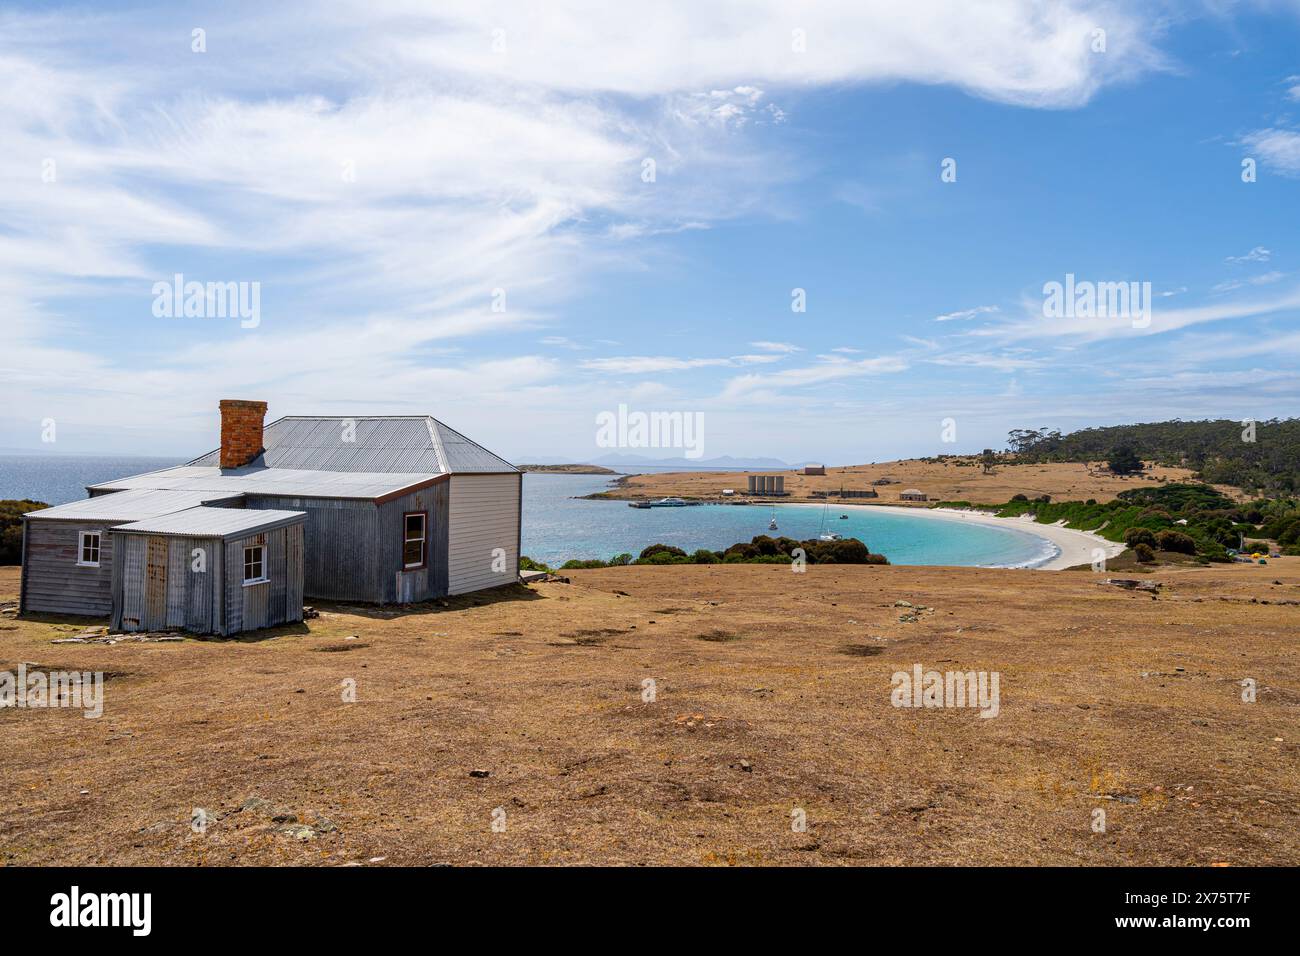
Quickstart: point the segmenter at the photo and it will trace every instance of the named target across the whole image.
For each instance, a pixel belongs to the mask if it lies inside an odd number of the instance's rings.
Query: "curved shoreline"
[[[1040,562],[1022,566],[1034,570],[1060,570],[1079,565],[1092,563],[1094,549],[1101,548],[1108,559],[1125,551],[1124,544],[1109,541],[1094,533],[1067,528],[1056,524],[1041,524],[1027,517],[1012,518],[998,516],[979,511],[945,508],[930,509],[881,505],[856,505],[862,507],[921,517],[928,516],[937,520],[955,520],[1018,531],[1039,537],[1047,541],[1057,549],[1056,555]]]

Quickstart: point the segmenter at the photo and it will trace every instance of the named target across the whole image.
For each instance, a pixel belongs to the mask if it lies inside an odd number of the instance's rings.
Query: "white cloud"
[[[180,392],[174,414],[209,416],[212,395],[193,389],[195,367],[209,381],[298,407],[327,408],[365,398],[403,408],[456,399],[451,386],[562,398],[551,359],[507,355],[441,363],[432,344],[453,338],[499,346],[505,332],[548,328],[591,271],[635,261],[637,239],[701,227],[762,205],[768,187],[799,174],[787,156],[756,141],[757,127],[784,119],[778,103],[817,87],[904,82],[949,85],[998,102],[1052,108],[1083,104],[1103,86],[1163,66],[1145,17],[1090,0],[1065,0],[1046,12],[1033,0],[977,6],[958,0],[908,7],[886,2],[664,3],[645,16],[596,0],[544,4],[452,0],[432,6],[405,0],[352,0],[322,7],[291,3],[224,9],[208,18],[208,54],[188,52],[193,12],[182,8],[115,9],[105,14],[8,12],[0,40],[0,308],[14,328],[0,399],[23,412],[55,407],[125,429],[156,422],[158,395]],[[265,318],[257,332],[232,337],[216,325],[139,325],[150,279],[218,269],[197,279],[262,281]],[[798,347],[767,342],[755,354],[716,359],[612,358],[591,371],[628,372],[766,364]],[[821,363],[773,380],[779,388],[893,370],[888,359],[838,366]],[[115,322],[140,339],[123,359],[111,349]],[[1109,35],[1106,57],[1088,51],[1090,30],[1103,19]],[[659,184],[643,182],[641,162],[650,155],[659,163]],[[793,26],[806,31],[807,53],[791,48]],[[507,294],[507,312],[488,310],[496,288]],[[55,182],[40,181],[46,160],[54,160]],[[505,50],[493,52],[493,31],[500,29]]]
[[[627,356],[586,360],[580,363],[583,368],[600,372],[620,374],[644,374],[733,365],[733,360],[725,358],[681,358],[665,356]]]
[[[789,343],[769,341],[754,341],[749,343],[751,347],[759,350],[768,352],[788,354],[802,351],[801,347]]]
[[[1268,128],[1252,132],[1243,138],[1243,142],[1247,149],[1267,167],[1285,176],[1300,176],[1300,133],[1281,129]]]
[[[1241,280],[1230,280],[1216,284],[1210,291],[1214,293],[1222,293],[1249,286],[1257,286],[1271,284],[1285,278],[1286,274],[1275,270]]]
[[[1270,260],[1271,256],[1271,251],[1262,246],[1256,246],[1242,256],[1229,256],[1225,258],[1225,262],[1234,263],[1259,262],[1266,262]]]
[[[996,306],[986,305],[960,311],[953,312],[936,316],[933,321],[940,322],[966,320],[982,315],[996,313],[1001,310]]]
[[[734,377],[727,382],[721,395],[723,400],[733,400],[758,393],[774,400],[782,390],[822,384],[843,379],[906,371],[908,364],[894,355],[860,360],[849,360],[825,356],[820,364],[768,373],[752,373]]]

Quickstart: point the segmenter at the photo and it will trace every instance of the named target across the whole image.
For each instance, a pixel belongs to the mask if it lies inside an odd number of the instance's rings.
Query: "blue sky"
[[[667,3],[628,14],[597,3],[497,4],[336,3],[327,13],[291,4],[123,5],[110,11],[56,3],[0,8],[0,309],[8,348],[0,363],[0,446],[69,452],[197,453],[214,445],[218,398],[264,398],[278,414],[433,414],[512,459],[596,457],[596,415],[616,407],[701,414],[705,454],[851,462],[1002,447],[1008,429],[1182,418],[1294,416],[1299,409],[1300,275],[1295,242],[1300,186],[1300,3],[926,3]],[[1042,287],[1069,274],[1095,282],[1151,283],[1150,326],[1111,317],[1047,318]],[[156,317],[153,286],[179,272],[189,281],[258,283],[261,310],[252,329],[229,317]],[[792,289],[805,289],[807,312],[791,312]],[[940,180],[944,159],[956,160],[956,181]],[[1242,182],[1242,160],[1255,161],[1256,181]],[[943,442],[943,419],[955,421],[956,443]]]

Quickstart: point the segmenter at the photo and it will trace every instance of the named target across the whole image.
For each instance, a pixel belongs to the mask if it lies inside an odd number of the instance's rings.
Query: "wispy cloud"
[[[1243,142],[1249,152],[1253,154],[1267,167],[1285,176],[1300,176],[1300,132],[1271,128],[1267,128],[1250,133],[1243,138]]]
[[[959,321],[971,319],[981,315],[997,313],[1000,311],[999,307],[990,305],[985,305],[935,316],[934,321],[938,322]]]
[[[1263,246],[1255,246],[1248,252],[1240,256],[1229,256],[1225,258],[1225,262],[1234,263],[1259,262],[1266,262],[1270,260],[1271,256],[1271,251]]]

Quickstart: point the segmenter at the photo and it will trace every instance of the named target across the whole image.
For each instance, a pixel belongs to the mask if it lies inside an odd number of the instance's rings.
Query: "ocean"
[[[822,529],[824,505],[787,504],[769,508],[756,506],[708,505],[680,508],[632,509],[623,501],[582,500],[582,496],[609,488],[610,476],[531,473],[524,476],[522,550],[524,555],[554,566],[570,559],[606,559],[624,552],[636,554],[652,543],[670,544],[691,552],[702,547],[717,551],[760,534],[778,534],[802,540],[816,537]],[[893,564],[1018,567],[1036,565],[1056,555],[1054,546],[1037,536],[1016,530],[913,517],[870,507],[831,504],[825,523],[832,531],[864,541],[872,552],[885,554]],[[0,499],[27,498],[52,505],[85,498],[87,485],[183,463],[184,459],[100,456],[0,455]],[[774,510],[780,531],[770,533],[767,526]]]

